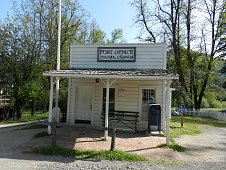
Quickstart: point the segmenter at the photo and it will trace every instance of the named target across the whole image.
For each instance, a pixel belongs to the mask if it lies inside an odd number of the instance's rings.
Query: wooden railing
[[[116,110],[114,111],[109,113],[109,115],[112,115],[108,117],[109,121],[113,123],[115,128],[116,126],[119,131],[121,129],[117,127],[117,124],[122,124],[128,128],[128,130],[132,130],[135,134],[137,131],[137,124],[139,121],[139,112],[129,111],[124,111]],[[103,120],[103,127],[104,125],[105,115],[104,113],[102,117],[101,117]],[[133,128],[130,124],[134,125]],[[123,129],[121,130],[125,130],[127,129]]]

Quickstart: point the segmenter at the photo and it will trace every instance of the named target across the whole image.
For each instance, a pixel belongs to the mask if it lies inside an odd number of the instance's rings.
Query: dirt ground
[[[226,128],[219,128],[207,126],[199,126],[203,132],[201,135],[193,136],[188,136],[186,135],[179,138],[175,139],[177,143],[185,147],[189,148],[189,150],[185,152],[180,153],[169,149],[158,148],[157,145],[165,143],[166,139],[162,136],[152,136],[141,134],[137,134],[121,132],[117,132],[116,137],[116,149],[123,150],[128,152],[135,153],[148,157],[155,160],[165,160],[188,161],[217,161],[226,162]],[[84,128],[66,127],[57,128],[57,145],[68,148],[100,149],[110,150],[111,137],[110,136],[106,142],[103,139],[104,132],[99,130],[90,129]],[[33,135],[40,132],[46,131],[46,129],[38,129],[22,130],[12,130],[9,136],[9,132],[5,131],[1,132],[0,145],[0,154],[13,154],[13,152],[28,152],[32,150],[37,147],[46,146],[50,146],[52,141],[50,136],[43,137],[34,139]]]
[[[153,136],[141,134],[136,134],[129,132],[117,132],[116,135],[116,146],[115,144],[116,149],[138,154],[149,157],[153,159],[163,159],[170,156],[171,159],[175,159],[177,154],[170,149],[166,149],[158,148],[157,145],[166,143],[166,139],[164,136],[160,135]],[[57,145],[68,148],[75,148],[94,149],[98,150],[102,149],[109,150],[111,143],[111,133],[110,133],[107,141],[103,140],[104,131],[85,128],[66,127],[57,128]],[[43,146],[47,146],[51,145],[51,137],[42,137],[40,138],[34,139],[24,145],[19,149],[22,151],[30,151],[36,147]]]

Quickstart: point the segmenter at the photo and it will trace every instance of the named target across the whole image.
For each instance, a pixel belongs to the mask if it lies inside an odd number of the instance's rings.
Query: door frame
[[[92,99],[92,103],[91,101],[92,106],[91,117],[91,125],[93,125],[94,121],[94,107],[95,97],[94,99],[95,95],[95,86],[93,84],[87,83],[76,83],[74,87],[74,95],[72,103],[74,105],[73,108],[73,113],[72,111],[73,115],[72,117],[73,119],[73,124],[75,124],[76,113],[75,112],[76,108],[75,110],[76,104],[75,105],[76,101],[76,88],[80,86],[87,86],[91,87],[92,93],[91,95]]]
[[[147,86],[139,86],[139,109],[140,115],[139,119],[141,122],[145,122],[149,120],[143,120],[141,119],[142,115],[142,90],[144,89],[148,89],[155,90],[156,103],[158,103],[157,96],[157,86],[153,85],[155,86],[150,85],[150,86],[145,85]]]

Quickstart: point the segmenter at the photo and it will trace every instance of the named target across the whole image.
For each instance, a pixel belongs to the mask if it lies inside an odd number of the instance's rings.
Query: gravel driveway
[[[164,156],[163,158],[166,160],[171,160],[171,161],[163,163],[159,161],[153,161],[146,163],[132,163],[128,162],[106,161],[102,161],[84,160],[72,158],[68,158],[57,156],[47,156],[37,155],[22,153],[20,148],[23,147],[32,140],[33,135],[39,132],[43,132],[43,129],[17,130],[14,128],[0,129],[0,170],[11,169],[15,170],[38,169],[50,170],[67,169],[110,169],[114,170],[123,169],[175,169],[187,169],[226,169],[226,128],[218,128],[206,126],[201,126],[203,133],[197,136],[184,136],[180,138],[176,139],[177,143],[178,143],[186,147],[190,148],[190,151],[180,153],[174,152],[177,157],[176,159],[172,159],[170,154]]]

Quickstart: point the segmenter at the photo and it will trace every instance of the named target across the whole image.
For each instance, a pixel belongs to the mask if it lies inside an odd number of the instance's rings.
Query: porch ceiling
[[[48,71],[43,73],[44,76],[57,77],[76,78],[105,78],[124,79],[151,79],[166,80],[179,79],[178,75],[174,74],[167,70],[157,69],[146,70],[128,69],[104,69],[88,68],[84,69],[83,68],[79,69],[61,70],[54,70]]]

